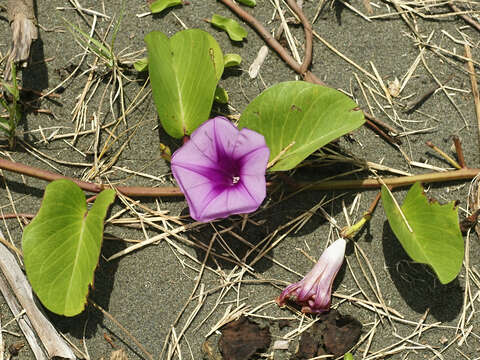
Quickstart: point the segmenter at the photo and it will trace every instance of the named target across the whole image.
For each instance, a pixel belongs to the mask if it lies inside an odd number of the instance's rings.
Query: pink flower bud
[[[320,313],[328,311],[330,307],[332,286],[334,280],[344,260],[346,242],[342,237],[328,247],[323,253],[318,261],[312,269],[301,281],[287,286],[276,300],[278,306],[284,306],[287,299],[294,298],[295,302],[302,306],[301,312],[306,313]]]

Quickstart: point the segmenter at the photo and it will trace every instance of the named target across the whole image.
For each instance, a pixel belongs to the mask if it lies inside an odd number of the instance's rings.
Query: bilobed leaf
[[[255,7],[256,5],[256,0],[236,0],[240,3],[251,7]]]
[[[231,40],[236,41],[242,41],[247,35],[247,31],[236,21],[232,19],[224,17],[218,14],[214,14],[211,20],[211,24],[227,32]]]
[[[294,143],[270,170],[275,171],[282,171],[291,169],[316,150],[339,137],[352,131],[364,124],[364,118],[362,112],[353,110],[358,106],[355,102],[337,90],[301,81],[293,81],[276,84],[263,92],[248,105],[242,114],[239,121],[239,128],[248,128],[264,135],[267,144],[270,149],[270,160],[275,158],[292,143]]]
[[[232,67],[240,65],[240,64],[242,60],[241,56],[237,54],[232,53],[230,54],[225,54],[224,57],[224,66],[225,68]]]
[[[213,101],[216,86],[223,72],[223,55],[219,46],[213,37],[206,32],[198,29],[191,29],[178,32],[169,39],[165,34],[155,31],[146,35],[145,40],[148,50],[149,72],[154,100],[161,123],[166,132],[172,137],[179,138],[190,134],[201,124],[208,119]]]
[[[159,13],[168,8],[173,6],[182,5],[182,0],[157,0],[150,4],[150,9],[151,13],[156,14],[154,13]]]
[[[442,205],[435,201],[429,202],[424,193],[422,185],[417,182],[410,189],[401,208],[406,220],[406,223],[387,188],[382,187],[382,202],[390,225],[395,235],[407,253],[414,261],[431,266],[442,284],[450,283],[456,277],[461,269],[464,253],[464,246],[458,219],[458,211],[454,202]],[[412,231],[408,228],[407,223],[410,227]]]
[[[24,230],[22,244],[26,274],[33,289],[44,306],[54,313],[66,316],[75,316],[84,310],[89,287],[93,282],[93,275],[98,262],[103,234],[103,224],[108,208],[115,198],[115,192],[110,189],[105,190],[100,193],[88,213],[85,195],[77,185],[69,180],[58,180],[49,184],[46,188],[41,208],[35,218]]]

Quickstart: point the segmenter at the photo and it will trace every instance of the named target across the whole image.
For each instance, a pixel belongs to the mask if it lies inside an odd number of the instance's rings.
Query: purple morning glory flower
[[[279,306],[284,306],[287,299],[294,297],[295,302],[302,306],[301,312],[306,313],[320,313],[328,311],[330,307],[332,286],[334,280],[344,260],[346,241],[340,237],[324,251],[316,264],[308,274],[300,281],[286,287],[276,301]]]
[[[190,140],[174,153],[171,159],[172,172],[187,200],[192,218],[198,221],[205,222],[235,214],[249,213],[254,211],[260,206],[266,195],[266,186],[265,173],[269,156],[269,150],[262,135],[246,128],[239,130],[228,120],[222,117],[216,117],[204,123],[192,133]]]

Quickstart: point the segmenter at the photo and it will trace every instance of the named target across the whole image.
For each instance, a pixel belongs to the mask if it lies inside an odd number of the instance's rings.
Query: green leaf
[[[256,5],[256,0],[236,0],[240,3],[251,7],[255,7]]]
[[[342,360],[354,360],[354,359],[353,355],[349,352],[344,355],[344,359]]]
[[[24,230],[22,242],[26,274],[33,289],[44,306],[54,313],[66,316],[75,316],[84,310],[89,287],[93,282],[93,275],[98,262],[103,234],[103,222],[108,208],[115,198],[115,192],[111,189],[104,190],[98,196],[88,214],[85,196],[82,190],[72,181],[62,179],[50,183],[46,188],[41,208],[35,218]]]
[[[225,68],[232,67],[240,65],[240,64],[242,60],[241,56],[237,54],[225,54],[224,57],[224,66]]]
[[[210,49],[209,47],[209,52],[210,58],[213,62],[213,63],[215,70],[217,82],[220,80],[224,70],[224,56],[222,51],[217,41],[213,37],[209,35],[207,38],[208,38]]]
[[[221,16],[217,14],[213,14],[211,21],[211,24],[227,32],[231,40],[236,41],[241,41],[247,36],[247,32],[239,23],[232,19]]]
[[[158,0],[150,4],[150,10],[152,14],[159,13],[166,9],[167,8],[183,4],[182,0]]]
[[[442,284],[450,283],[456,277],[461,269],[464,253],[464,245],[458,221],[458,210],[453,201],[442,206],[437,201],[429,201],[424,194],[422,185],[417,182],[410,189],[401,208],[406,220],[406,223],[386,186],[382,186],[382,202],[390,225],[395,235],[407,253],[414,261],[431,266]]]
[[[191,134],[198,126],[208,119],[213,101],[216,86],[223,72],[223,55],[219,46],[213,37],[206,32],[198,29],[180,31],[169,39],[163,33],[155,31],[146,35],[145,40],[148,50],[149,72],[153,95],[162,126],[171,137],[179,138]]]
[[[215,92],[215,96],[214,98],[215,102],[222,104],[224,104],[228,103],[229,98],[226,90],[218,86],[217,87]]]
[[[142,58],[134,63],[134,68],[139,72],[143,72],[148,70],[148,58]]]
[[[363,114],[359,111],[353,111],[358,106],[355,102],[337,90],[301,81],[291,81],[277,84],[269,88],[262,93],[249,104],[242,114],[239,121],[239,128],[245,127],[258,132],[265,136],[266,142],[270,150],[270,160],[277,158],[288,146],[294,143],[280,158],[270,170],[281,171],[292,169],[309,155],[321,147],[341,136],[346,134],[361,126],[364,122]]]

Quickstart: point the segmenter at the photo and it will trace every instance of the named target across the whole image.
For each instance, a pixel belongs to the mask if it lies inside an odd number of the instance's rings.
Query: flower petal
[[[241,159],[246,155],[260,148],[265,148],[269,152],[268,148],[266,144],[264,136],[254,131],[247,128],[242,128],[236,140],[235,146],[232,153],[232,157],[236,159]]]
[[[216,117],[203,124],[192,133],[190,141],[194,143],[198,150],[211,160],[217,162],[226,157],[230,157],[235,145],[239,132],[238,130],[230,121],[223,117]]]
[[[202,152],[192,140],[188,141],[172,155],[171,160],[172,168],[178,164],[179,165],[181,164],[187,166],[191,164],[198,166],[213,168],[217,168],[216,154]],[[212,155],[214,157],[212,160]]]
[[[265,175],[245,175],[241,174],[240,178],[240,182],[244,188],[246,192],[248,192],[249,196],[255,200],[257,204],[257,209],[266,197],[266,184]]]
[[[245,190],[241,187],[233,186],[220,192],[208,202],[207,206],[201,210],[201,212],[198,216],[199,221],[206,222],[216,219],[228,217],[230,215],[248,213],[254,211],[258,208],[259,204],[256,200],[250,197],[250,195],[245,193]]]
[[[241,165],[240,175],[246,174],[247,175],[258,175],[265,176],[265,173],[269,158],[270,152],[267,146],[263,146],[255,149],[250,152],[245,154],[238,160]]]
[[[262,135],[248,129],[238,130],[228,119],[221,117],[216,117],[206,122],[193,132],[190,140],[172,155],[171,164],[172,172],[187,200],[192,218],[199,221],[206,222],[233,214],[247,213],[255,211],[264,199],[266,195],[266,187],[265,172],[269,156],[269,150]]]
[[[201,215],[209,196],[215,196],[214,184],[208,177],[200,175],[196,172],[189,169],[183,166],[178,165],[174,166],[172,163],[172,171],[180,188],[184,194],[190,210],[190,216],[195,220],[204,222]]]

